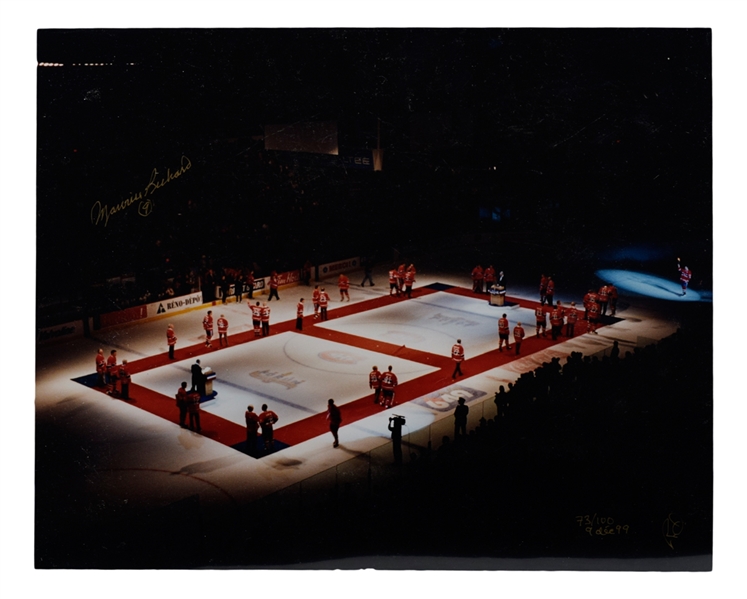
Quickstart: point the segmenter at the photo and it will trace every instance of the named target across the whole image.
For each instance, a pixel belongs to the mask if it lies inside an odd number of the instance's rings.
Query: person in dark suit
[[[201,395],[199,396],[204,396],[206,390],[205,385],[206,381],[201,368],[200,361],[199,359],[191,366],[192,382],[191,391],[196,391]]]

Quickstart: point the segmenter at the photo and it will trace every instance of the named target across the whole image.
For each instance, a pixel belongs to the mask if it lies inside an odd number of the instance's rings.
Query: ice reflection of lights
[[[684,302],[711,301],[711,294],[706,292],[700,292],[688,289],[686,295],[682,296],[682,289],[676,273],[671,280],[647,273],[616,269],[604,269],[596,272],[596,276],[605,282],[614,284],[619,289],[650,297],[675,301]]]

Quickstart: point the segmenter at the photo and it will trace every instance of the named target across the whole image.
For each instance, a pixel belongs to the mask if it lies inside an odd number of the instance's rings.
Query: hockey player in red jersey
[[[95,360],[96,372],[98,376],[98,382],[99,386],[104,387],[106,384],[106,360],[103,349],[99,349],[96,356]]]
[[[263,303],[261,310],[261,314],[262,336],[270,336],[270,316],[271,310],[267,303]]]
[[[536,336],[539,337],[540,333],[540,328],[542,331],[542,336],[546,338],[547,315],[542,306],[540,306],[535,309],[536,325]]]
[[[473,282],[473,292],[478,293],[482,293],[483,289],[484,271],[479,263],[472,271],[471,275]]]
[[[503,345],[505,341],[507,350],[511,349],[509,342],[509,334],[510,330],[507,315],[504,313],[498,321],[499,345],[499,351],[503,352]]]
[[[392,366],[390,365],[387,372],[382,375],[381,382],[381,386],[383,398],[382,404],[384,408],[391,408],[394,404],[394,394],[398,381],[396,374],[392,372]]]
[[[397,270],[393,267],[389,272],[389,280],[390,290],[389,294],[390,296],[394,294],[398,296],[400,295],[400,291],[399,287],[397,274]]]
[[[680,258],[678,258],[678,270],[680,274],[680,281],[682,289],[682,296],[686,295],[687,288],[692,277],[692,272],[687,266],[681,267]]]
[[[304,306],[304,299],[301,297],[297,305],[297,309],[296,328],[298,330],[302,330],[303,326]]]
[[[575,302],[571,302],[570,307],[566,313],[566,337],[570,338],[574,337],[575,325],[578,319],[578,311],[576,308]]]
[[[169,359],[174,360],[174,355],[175,347],[177,340],[174,329],[173,325],[169,323],[166,334],[169,355]]]
[[[319,296],[319,302],[321,318],[322,322],[327,320],[327,312],[328,306],[330,299],[328,294],[325,290],[325,288],[321,288]]]
[[[259,337],[262,335],[261,322],[262,310],[261,305],[258,300],[255,305],[251,305],[251,302],[248,302],[250,306],[252,314],[252,323],[255,337]]]
[[[314,319],[319,319],[320,297],[320,293],[319,286],[316,284],[312,293],[312,301],[314,312]]]
[[[209,310],[203,320],[203,328],[205,332],[205,336],[206,338],[205,343],[206,347],[212,347],[211,343],[211,339],[213,335],[214,329],[213,319],[212,315],[212,311]]]
[[[514,340],[516,351],[516,355],[520,355],[520,351],[521,345],[525,336],[525,331],[521,323],[522,322],[518,322],[513,331]]]
[[[349,279],[344,273],[340,273],[338,280],[338,285],[340,293],[340,301],[350,301],[349,292],[349,288],[350,284]]]
[[[218,332],[219,336],[219,343],[222,348],[224,341],[226,347],[228,346],[227,335],[228,325],[228,321],[222,313],[217,321]]]
[[[374,403],[378,404],[380,403],[381,389],[381,383],[382,373],[378,370],[377,366],[373,366],[372,370],[369,374],[369,388],[374,390]]]
[[[451,353],[452,357],[455,363],[455,367],[452,375],[452,379],[455,379],[457,375],[463,376],[463,373],[461,369],[461,363],[464,361],[465,357],[464,347],[461,344],[461,339],[457,339],[457,341],[452,347]]]

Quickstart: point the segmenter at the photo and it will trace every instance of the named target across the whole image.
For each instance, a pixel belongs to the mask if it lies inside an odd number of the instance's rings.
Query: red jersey
[[[176,402],[178,407],[182,405],[186,406],[187,398],[187,393],[186,388],[180,387],[176,394]]]
[[[381,380],[381,388],[385,390],[393,390],[398,383],[397,377],[392,371],[387,371],[382,375]]]
[[[338,283],[338,287],[339,287],[341,291],[350,289],[349,288],[350,284],[349,280],[347,276],[343,274],[339,275]]]
[[[329,300],[329,296],[326,291],[322,291],[324,292],[321,292],[319,298],[319,302],[320,306],[326,308],[328,304]]]
[[[228,322],[227,319],[223,318],[219,318],[217,321],[217,325],[219,334],[221,333],[225,334],[227,331],[228,326]]]
[[[369,387],[373,389],[380,389],[382,374],[377,370],[370,372],[369,377]]]
[[[684,268],[680,268],[678,269],[680,273],[680,281],[683,283],[688,283],[691,279],[692,275],[692,271],[688,270],[690,269],[686,267]]]
[[[168,328],[166,333],[167,337],[167,344],[170,346],[175,346],[177,339],[177,338],[173,329],[172,328]]]
[[[546,313],[541,306],[536,308],[535,312],[536,320],[539,323],[545,323],[546,321]]]
[[[312,293],[312,301],[315,305],[319,303],[320,293],[319,289],[315,288]]]
[[[278,289],[279,279],[277,274],[273,273],[270,278],[270,288],[273,289]]]
[[[553,309],[550,315],[550,322],[552,326],[559,326],[563,324],[563,319],[559,310],[557,309]]]
[[[548,280],[546,276],[542,276],[540,280],[540,284],[539,289],[541,293],[545,292],[547,288],[547,284]]]
[[[397,282],[397,271],[393,269],[389,271],[389,283],[392,284],[396,284]]]
[[[609,297],[609,291],[607,286],[605,285],[600,288],[598,292],[598,297],[600,302],[604,303],[608,301]]]
[[[270,313],[271,311],[269,306],[262,306],[261,309],[261,321],[264,322],[269,322],[270,318]]]
[[[548,279],[546,289],[546,295],[554,295],[554,282],[550,279]]]
[[[514,329],[513,331],[513,335],[516,342],[521,342],[525,336],[525,332],[522,326],[517,325]]]
[[[599,317],[599,310],[600,312],[599,304],[595,302],[592,302],[589,307],[589,318],[592,320],[597,320]]]
[[[95,361],[96,365],[96,372],[104,372],[106,369],[106,359],[103,354],[97,354],[96,357]]]
[[[247,430],[250,434],[256,435],[260,425],[260,418],[254,411],[245,411],[245,419]]]
[[[499,334],[506,334],[506,336],[509,332],[509,323],[507,318],[505,318],[501,317],[498,321],[498,330]]]
[[[262,412],[259,416],[259,422],[262,428],[271,428],[278,420],[277,414],[270,410]]]
[[[480,281],[484,279],[484,274],[483,269],[479,266],[478,266],[473,269],[472,274],[472,278],[476,281],[480,280]]]
[[[414,271],[410,270],[406,271],[406,272],[404,276],[404,280],[405,286],[412,286],[413,283],[415,279],[415,275]]]
[[[116,356],[112,355],[110,355],[107,359],[106,366],[107,364],[107,369],[110,374],[116,374],[117,361]]]
[[[252,320],[255,321],[261,321],[262,313],[262,307],[260,306],[254,305],[256,306],[251,306],[252,316]]]
[[[496,280],[496,276],[495,269],[491,267],[489,267],[484,270],[484,279],[486,283],[492,283]]]
[[[119,366],[118,377],[123,384],[128,384],[131,382],[131,378],[128,367],[123,364]]]
[[[572,307],[568,309],[567,314],[567,322],[570,324],[574,324],[577,322],[578,318],[578,312],[576,308]]]
[[[203,327],[205,331],[212,331],[213,329],[213,318],[211,315],[207,315],[203,320]]]
[[[297,318],[302,318],[303,316],[304,310],[304,306],[303,302],[299,302],[297,305]]]
[[[458,343],[453,345],[451,352],[452,353],[452,357],[456,362],[460,362],[464,360],[465,355],[463,346]]]

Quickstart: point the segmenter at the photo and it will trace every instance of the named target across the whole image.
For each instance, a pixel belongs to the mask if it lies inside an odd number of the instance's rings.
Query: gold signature
[[[678,539],[682,532],[685,524],[682,521],[674,519],[670,513],[662,526],[662,531],[665,541],[670,548],[674,550],[674,539]]]
[[[153,212],[154,203],[149,196],[172,181],[177,179],[187,172],[192,166],[191,162],[188,157],[182,155],[179,169],[172,171],[169,167],[164,175],[154,168],[151,173],[150,179],[143,191],[135,193],[118,203],[111,206],[104,204],[97,200],[92,206],[90,214],[91,222],[95,226],[102,222],[106,228],[110,217],[124,210],[137,203],[139,216],[148,216]]]

